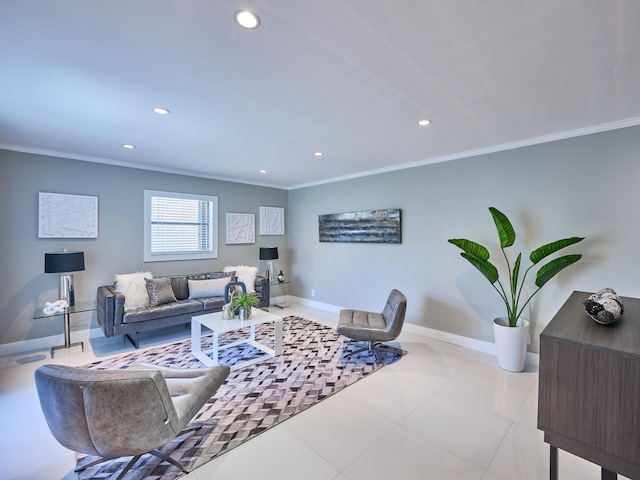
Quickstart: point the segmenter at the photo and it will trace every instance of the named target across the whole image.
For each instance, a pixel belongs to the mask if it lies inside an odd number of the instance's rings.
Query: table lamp
[[[75,305],[75,299],[73,277],[69,272],[81,271],[85,270],[84,257],[84,252],[70,252],[66,250],[58,252],[45,253],[45,273],[60,273],[59,277],[58,292],[58,299],[67,301],[69,306]]]
[[[260,247],[259,256],[260,260],[267,260],[266,276],[269,282],[270,282],[274,279],[273,274],[273,262],[270,260],[278,259],[278,247]]]

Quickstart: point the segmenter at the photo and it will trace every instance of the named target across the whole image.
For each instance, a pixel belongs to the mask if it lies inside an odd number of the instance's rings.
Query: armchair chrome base
[[[404,351],[398,348],[379,342],[369,341],[367,346],[353,351],[344,356],[344,360],[354,355],[358,354],[362,352],[367,351],[371,354],[375,354],[377,359],[379,353],[391,353],[395,355],[400,356],[404,355]]]
[[[151,454],[171,464],[180,469],[183,473],[187,474],[190,472],[181,464],[168,455],[156,449],[155,449],[145,453]],[[115,480],[121,480],[133,466],[144,454],[140,454],[133,457],[127,464]],[[81,472],[92,466],[112,460],[120,457],[113,457],[109,458],[101,458],[75,469],[74,472]],[[181,431],[177,437],[186,433],[192,432],[202,428],[201,425],[193,427],[187,428]]]

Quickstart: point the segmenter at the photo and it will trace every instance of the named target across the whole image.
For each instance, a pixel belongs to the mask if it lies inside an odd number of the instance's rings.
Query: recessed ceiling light
[[[425,119],[421,120],[420,120],[417,122],[419,126],[426,126],[430,124],[431,124],[431,120]]]
[[[323,156],[323,152],[316,152],[315,151],[314,156],[319,157]]]
[[[234,16],[235,20],[238,24],[244,28],[249,29],[253,29],[257,28],[260,24],[260,18],[254,13],[250,11],[246,10],[240,10],[235,12]]]
[[[170,112],[168,109],[160,107],[157,107],[153,109],[154,112],[161,115],[166,115],[170,113]]]
[[[126,149],[134,149],[135,147],[134,145],[130,144],[122,144],[122,147]]]
[[[266,174],[267,172],[267,170],[265,169],[260,169],[259,173],[260,172],[262,174]]]

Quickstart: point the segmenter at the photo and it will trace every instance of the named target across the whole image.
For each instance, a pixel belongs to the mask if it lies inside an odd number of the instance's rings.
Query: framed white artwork
[[[39,211],[38,215],[39,223],[38,238],[98,238],[98,196],[88,196],[39,192]]]
[[[255,243],[255,214],[231,213],[226,213],[226,244],[250,244]]]
[[[260,235],[285,235],[284,218],[284,208],[260,206]]]

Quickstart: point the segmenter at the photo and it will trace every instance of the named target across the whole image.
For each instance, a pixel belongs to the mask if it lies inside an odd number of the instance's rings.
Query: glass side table
[[[271,281],[270,284],[269,292],[270,296],[270,306],[273,306],[278,308],[283,309],[289,305],[283,304],[272,304],[271,302],[272,292],[272,288],[275,286],[280,286],[288,284],[292,283],[291,282],[287,280],[280,282],[276,280],[277,281]]]
[[[81,346],[83,352],[84,350],[84,346],[83,342],[79,342],[71,343],[70,334],[70,315],[74,313],[88,312],[96,310],[96,306],[94,302],[76,302],[74,306],[65,308],[64,312],[57,312],[50,314],[43,313],[44,307],[40,307],[36,308],[33,318],[38,319],[63,315],[64,317],[64,345],[55,346],[51,348],[51,357],[54,358],[54,351],[58,349],[67,349],[76,346]]]

